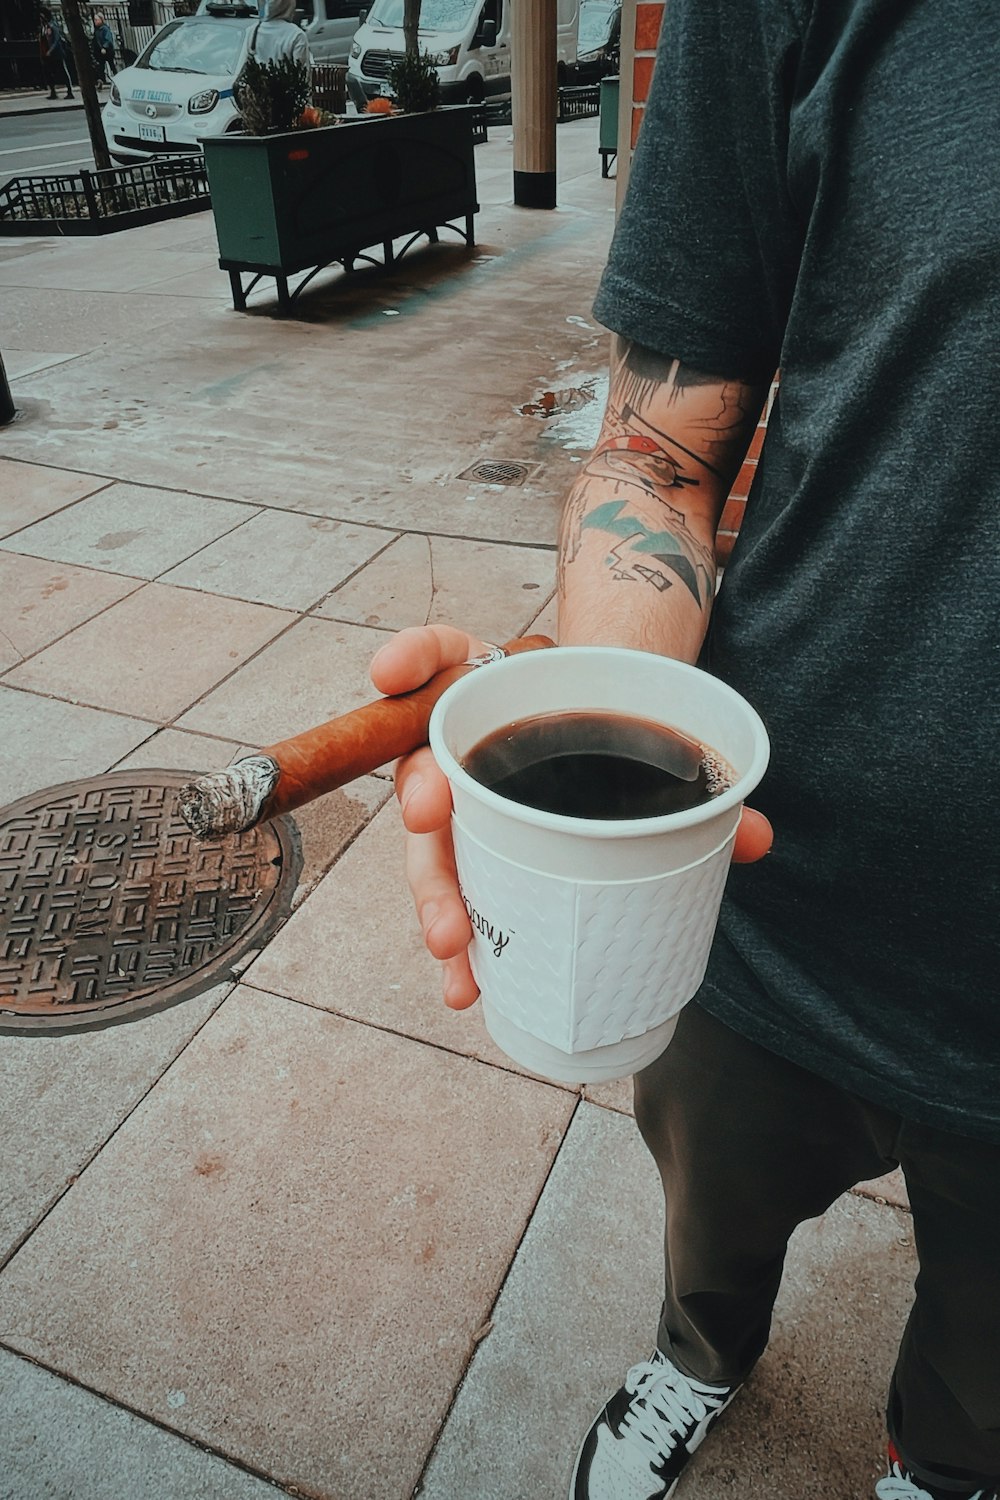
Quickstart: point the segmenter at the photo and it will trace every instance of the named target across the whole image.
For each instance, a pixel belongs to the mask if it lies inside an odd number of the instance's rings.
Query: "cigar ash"
[[[259,820],[266,804],[277,784],[280,773],[278,765],[270,756],[256,755],[241,759],[225,769],[184,785],[179,793],[179,810],[184,821],[196,836],[203,839],[221,837],[226,834],[244,831],[254,826]]]

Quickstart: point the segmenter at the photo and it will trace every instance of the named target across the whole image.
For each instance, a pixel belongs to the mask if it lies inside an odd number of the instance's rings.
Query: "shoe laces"
[[[916,1483],[898,1460],[892,1460],[890,1464],[888,1475],[876,1484],[875,1493],[878,1500],[938,1500],[935,1496]],[[956,1495],[955,1500],[996,1500],[995,1496],[988,1495],[986,1491],[980,1490],[963,1498]]]
[[[625,1386],[633,1398],[621,1422],[621,1429],[638,1436],[655,1448],[659,1455],[669,1454],[709,1413],[723,1407],[730,1394],[730,1387],[713,1389],[691,1381],[666,1358],[655,1358],[651,1361],[639,1363],[627,1371]]]

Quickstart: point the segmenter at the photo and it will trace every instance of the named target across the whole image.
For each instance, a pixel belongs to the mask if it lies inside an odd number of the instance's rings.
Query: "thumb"
[[[773,840],[773,829],[767,818],[762,814],[750,808],[744,807],[741,814],[741,820],[737,830],[732,856],[733,863],[753,863],[764,857],[770,850]]]

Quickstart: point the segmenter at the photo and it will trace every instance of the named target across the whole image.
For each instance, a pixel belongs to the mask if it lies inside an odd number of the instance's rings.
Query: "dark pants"
[[[44,72],[51,96],[59,86],[65,85],[68,94],[72,92],[72,81],[65,55],[60,51],[44,59]]]
[[[993,1490],[1000,1479],[1000,1148],[903,1120],[756,1046],[691,1003],[663,1057],[635,1077],[636,1120],[661,1173],[666,1201],[666,1290],[658,1344],[686,1373],[709,1383],[734,1384],[743,1381],[766,1346],[789,1236],[800,1222],[821,1214],[849,1187],[901,1165],[908,1185],[919,1264],[915,1301],[902,1338],[888,1403],[888,1429],[909,1469],[926,1484]]]

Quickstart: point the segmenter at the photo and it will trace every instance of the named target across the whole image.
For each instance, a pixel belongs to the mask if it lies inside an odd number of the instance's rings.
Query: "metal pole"
[[[3,361],[2,353],[0,353],[0,427],[8,425],[16,417],[16,410],[7,379]]]

